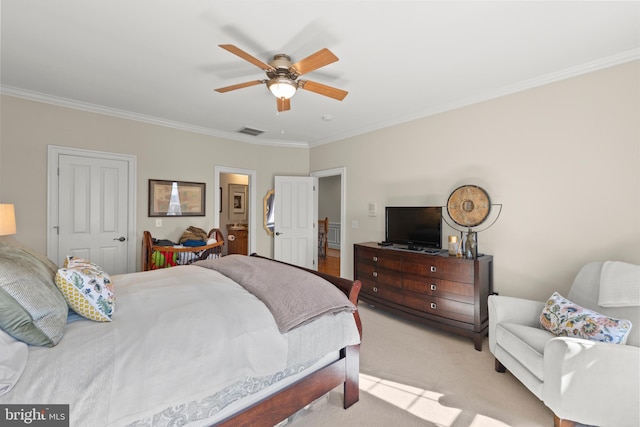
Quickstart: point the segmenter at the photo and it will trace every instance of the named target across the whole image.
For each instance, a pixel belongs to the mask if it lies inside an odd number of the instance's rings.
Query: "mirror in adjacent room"
[[[274,230],[274,194],[274,189],[268,191],[263,199],[263,203],[264,207],[263,210],[264,216],[264,220],[263,225],[269,236],[273,236]]]

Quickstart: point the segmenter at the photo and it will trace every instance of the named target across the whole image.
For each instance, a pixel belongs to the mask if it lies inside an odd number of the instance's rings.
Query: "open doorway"
[[[234,254],[240,254],[247,255],[256,251],[256,211],[257,207],[255,186],[256,178],[256,171],[222,166],[216,166],[214,173],[215,196],[214,205],[214,221],[215,227],[219,228],[224,235],[225,241],[223,248],[223,255]]]
[[[248,192],[249,176],[244,174],[221,173],[219,191],[221,191],[221,196],[218,201],[222,203],[219,208],[220,218],[219,227],[224,236],[226,244],[223,247],[223,255],[238,254],[245,255],[249,255],[248,248],[249,225],[248,220],[248,214],[249,210],[255,208],[249,203]]]
[[[343,246],[344,238],[345,198],[345,168],[336,168],[320,171],[312,172],[311,176],[318,177],[318,221],[328,219],[326,231],[324,236],[325,242],[319,241],[318,270],[333,275],[344,276],[345,255]]]

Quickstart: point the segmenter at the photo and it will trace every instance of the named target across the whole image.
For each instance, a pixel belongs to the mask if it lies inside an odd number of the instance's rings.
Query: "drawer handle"
[[[373,292],[377,293],[378,292],[378,288],[374,286],[372,290],[373,290]]]
[[[376,262],[378,261],[378,257],[377,256],[373,256],[373,261]]]
[[[436,284],[432,284],[431,283],[430,288],[432,291],[436,291],[437,289],[437,288]]]
[[[437,310],[437,306],[436,303],[432,302],[431,304],[430,302],[430,308],[435,310],[436,308]]]
[[[430,269],[431,272],[434,273],[436,272],[436,266],[431,266]]]
[[[375,276],[377,278],[378,277],[378,273],[374,271],[372,274],[374,278]]]

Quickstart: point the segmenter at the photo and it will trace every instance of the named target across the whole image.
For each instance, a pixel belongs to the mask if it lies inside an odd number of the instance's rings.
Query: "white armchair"
[[[539,319],[546,303],[505,296],[491,295],[489,299],[489,344],[491,353],[495,356],[496,370],[503,373],[507,369],[554,412],[554,426],[570,426],[578,423],[603,427],[640,426],[640,306],[604,307],[598,305],[601,273],[604,262],[585,264],[576,277],[567,298],[578,305],[611,317],[630,320],[633,325],[629,334],[626,345],[600,342],[577,338],[559,337],[540,327]],[[636,286],[640,289],[640,275]]]

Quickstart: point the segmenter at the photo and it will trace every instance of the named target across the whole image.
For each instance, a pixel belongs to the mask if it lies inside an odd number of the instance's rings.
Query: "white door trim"
[[[216,229],[220,227],[220,176],[221,173],[248,175],[249,179],[249,205],[248,225],[249,253],[256,253],[256,218],[258,210],[262,211],[262,202],[257,203],[257,174],[256,170],[238,168],[216,165],[214,168],[214,208],[213,225]]]
[[[58,258],[58,211],[58,159],[60,155],[68,155],[125,161],[128,165],[128,201],[129,207],[128,211],[127,250],[127,272],[136,272],[137,241],[136,226],[136,194],[137,160],[136,155],[129,155],[51,145],[48,145],[47,200],[48,211],[47,216],[47,257],[54,260]]]
[[[336,168],[310,172],[310,176],[318,177],[341,176],[341,192],[340,221],[341,225],[340,236],[340,276],[345,278],[346,270],[346,252],[344,247],[346,239],[346,228],[345,224],[346,216],[346,167],[340,167]]]

